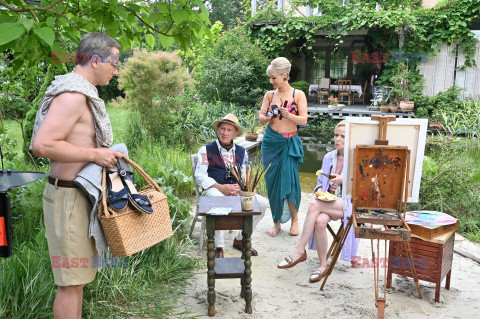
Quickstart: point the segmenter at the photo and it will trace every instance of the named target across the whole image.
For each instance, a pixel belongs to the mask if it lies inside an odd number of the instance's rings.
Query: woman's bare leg
[[[316,221],[318,217],[321,213],[334,217],[331,219],[337,219],[343,217],[343,207],[342,203],[338,200],[333,202],[323,202],[317,199],[315,199],[310,203],[304,223],[302,233],[299,239],[299,241],[294,250],[289,256],[294,260],[298,259],[305,251],[305,248],[311,237],[314,231]]]
[[[322,273],[327,267],[327,262],[326,257],[328,248],[327,225],[331,219],[329,215],[322,213],[318,215],[318,216],[315,222],[315,242],[320,265],[318,269]]]
[[[290,235],[296,236],[299,235],[298,213],[298,212],[294,204],[290,203],[288,203],[291,215],[291,222]]]
[[[320,213],[317,218],[315,222],[315,228],[314,232],[315,236],[315,242],[320,265],[318,269],[322,273],[327,267],[327,262],[326,257],[328,250],[328,246],[327,227],[328,223],[332,220],[337,220],[343,217],[343,204],[340,199],[334,202],[340,205],[335,205],[334,209],[330,210],[326,210],[325,213]]]

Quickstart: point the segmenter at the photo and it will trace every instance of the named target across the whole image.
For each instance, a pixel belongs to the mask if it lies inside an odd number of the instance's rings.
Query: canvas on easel
[[[419,194],[425,145],[428,122],[428,119],[419,119],[399,118],[394,121],[388,123],[386,133],[385,139],[388,140],[388,145],[405,146],[410,150],[409,170],[409,174],[407,182],[408,202],[417,202]],[[344,183],[342,193],[342,198],[351,198],[352,192],[353,171],[354,159],[354,150],[357,145],[375,145],[375,141],[378,139],[379,125],[379,121],[364,117],[346,117],[345,145],[345,153],[344,164],[343,177]]]
[[[346,123],[344,168],[343,173],[343,186],[342,197],[352,199],[352,216],[347,223],[345,232],[334,250],[328,270],[320,289],[322,290],[334,266],[345,241],[347,232],[353,227],[356,237],[371,239],[373,264],[374,265],[375,304],[378,309],[378,318],[384,318],[384,310],[386,302],[386,267],[384,277],[384,295],[382,299],[379,294],[379,270],[380,240],[385,240],[385,255],[387,255],[387,240],[395,240],[403,242],[408,256],[408,262],[413,275],[419,297],[422,298],[409,244],[411,232],[404,219],[406,201],[418,201],[423,159],[423,155],[428,121],[424,119],[396,119],[395,116],[374,115],[370,118],[347,118]]]

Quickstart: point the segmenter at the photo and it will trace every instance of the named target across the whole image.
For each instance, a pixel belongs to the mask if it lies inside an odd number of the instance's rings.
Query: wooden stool
[[[455,232],[451,231],[438,237],[430,239],[423,239],[416,235],[412,235],[410,244],[415,267],[417,272],[418,278],[425,281],[435,283],[435,302],[439,302],[440,294],[440,289],[441,283],[445,277],[447,278],[445,288],[450,289],[451,270],[452,264]],[[387,282],[387,287],[390,288],[392,283],[392,273],[409,277],[412,277],[403,243],[392,241],[390,243]]]

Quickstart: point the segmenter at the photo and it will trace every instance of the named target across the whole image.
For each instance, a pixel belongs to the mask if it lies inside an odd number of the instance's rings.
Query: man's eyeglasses
[[[114,62],[109,62],[114,68],[114,70],[117,70],[118,68],[118,63]]]

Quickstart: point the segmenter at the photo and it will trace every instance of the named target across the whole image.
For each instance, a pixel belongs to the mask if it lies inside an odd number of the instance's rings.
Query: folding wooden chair
[[[206,218],[198,216],[199,208],[199,204],[198,206],[200,195],[201,197],[201,188],[197,183],[196,179],[195,178],[195,173],[198,160],[198,154],[192,154],[194,155],[190,155],[190,157],[192,168],[193,179],[195,188],[197,204],[196,205],[196,209],[194,218],[193,218],[191,227],[189,232],[189,236],[191,237],[196,221],[201,222],[201,229],[199,243],[199,249],[202,250],[204,241],[204,237],[206,229]]]
[[[336,234],[328,223],[327,226],[327,228],[333,238],[333,240],[328,250],[326,259],[328,260],[328,259],[332,253],[336,250],[339,244],[344,232],[344,224],[342,221],[340,227],[337,232]]]

